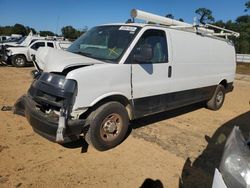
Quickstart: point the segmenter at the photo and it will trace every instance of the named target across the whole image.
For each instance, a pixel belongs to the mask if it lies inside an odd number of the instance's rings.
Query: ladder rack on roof
[[[209,24],[201,25],[191,24],[183,22],[173,19],[168,18],[150,13],[135,9],[132,9],[131,12],[131,17],[147,21],[148,22],[152,22],[163,25],[178,29],[185,30],[192,30],[199,33],[206,35],[213,36],[221,36],[226,38],[227,40],[228,36],[240,37],[239,36],[241,35],[239,33],[223,28],[213,25]],[[221,31],[217,33],[213,30],[216,29]]]

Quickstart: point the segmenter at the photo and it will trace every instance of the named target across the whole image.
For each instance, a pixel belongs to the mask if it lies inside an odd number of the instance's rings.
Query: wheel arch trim
[[[123,104],[127,111],[129,116],[129,119],[132,119],[133,115],[132,117],[132,107],[127,96],[123,93],[119,92],[110,92],[105,94],[104,94],[98,97],[90,103],[90,107],[93,107],[103,102],[114,101],[121,102],[119,103]]]

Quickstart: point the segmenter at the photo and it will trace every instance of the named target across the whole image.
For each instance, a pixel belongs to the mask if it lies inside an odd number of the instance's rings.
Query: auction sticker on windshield
[[[136,31],[137,28],[136,27],[126,26],[122,26],[118,29],[121,30],[133,32]]]

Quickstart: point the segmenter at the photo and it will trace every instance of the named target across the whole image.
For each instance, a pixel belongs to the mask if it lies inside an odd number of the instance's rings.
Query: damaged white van
[[[79,38],[65,51],[49,48],[40,49],[34,62],[38,71],[34,74],[35,78],[27,94],[20,98],[15,105],[15,113],[25,116],[33,128],[35,132],[52,141],[63,143],[78,139],[80,135],[84,135],[87,142],[100,151],[107,150],[116,146],[125,138],[130,120],[195,103],[204,101],[211,110],[218,110],[222,106],[227,92],[232,91],[236,65],[235,58],[235,50],[233,45],[229,40],[218,37],[204,26],[195,26],[136,10],[132,10],[132,16],[162,24],[140,24],[134,23],[102,25],[93,28]],[[234,34],[227,31],[224,35]]]

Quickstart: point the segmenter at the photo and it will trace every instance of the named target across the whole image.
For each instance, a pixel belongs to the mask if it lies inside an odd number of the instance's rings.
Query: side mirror
[[[136,54],[134,54],[134,60],[138,62],[149,62],[153,57],[153,50],[152,46],[148,44],[145,44],[140,47],[136,49]]]

